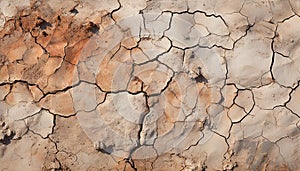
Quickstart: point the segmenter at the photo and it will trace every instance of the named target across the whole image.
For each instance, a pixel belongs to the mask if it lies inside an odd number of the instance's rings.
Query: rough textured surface
[[[299,86],[300,74],[300,26],[300,4],[298,0],[169,0],[140,0],[136,1],[124,0],[23,0],[0,0],[0,170],[144,170],[201,170],[300,170],[300,90]]]

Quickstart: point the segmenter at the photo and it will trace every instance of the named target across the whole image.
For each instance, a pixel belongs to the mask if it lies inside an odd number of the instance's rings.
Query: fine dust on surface
[[[299,105],[300,55],[300,1],[294,0],[213,0],[140,0],[136,1],[124,0],[55,0],[51,1],[41,0],[0,0],[0,170],[173,170],[269,170],[300,170],[300,109]]]

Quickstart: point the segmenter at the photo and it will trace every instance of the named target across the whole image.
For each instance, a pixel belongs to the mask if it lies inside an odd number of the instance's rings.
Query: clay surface
[[[14,171],[19,170],[34,171],[45,170],[120,170],[195,171],[236,170],[240,171],[251,170],[288,170],[295,171],[300,169],[300,90],[299,86],[300,74],[300,0],[147,0],[21,0],[0,0],[0,170]]]

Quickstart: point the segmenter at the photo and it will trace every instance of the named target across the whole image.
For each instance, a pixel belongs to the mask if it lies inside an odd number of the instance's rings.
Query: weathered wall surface
[[[78,0],[27,0],[23,1],[11,0],[0,0],[0,170],[185,170],[298,170],[300,166],[300,43],[300,1],[296,0],[168,0]]]

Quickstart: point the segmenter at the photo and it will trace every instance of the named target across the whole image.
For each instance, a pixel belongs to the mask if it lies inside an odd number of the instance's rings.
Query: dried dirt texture
[[[300,0],[167,0],[33,0],[0,0],[0,170],[6,171],[73,170],[127,170],[196,171],[227,170],[249,171],[262,170],[288,170],[295,171],[300,169],[300,12]]]

